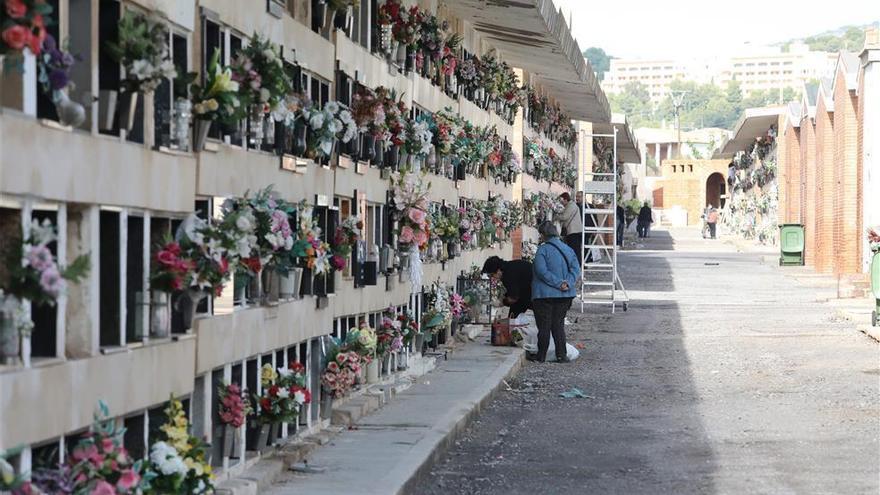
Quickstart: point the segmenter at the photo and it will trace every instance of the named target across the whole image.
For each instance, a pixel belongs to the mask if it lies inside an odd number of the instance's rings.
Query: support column
[[[70,204],[68,208],[67,245],[68,259],[74,259],[83,253],[90,256],[90,269],[86,277],[79,284],[69,284],[67,288],[67,305],[66,309],[67,323],[65,349],[68,358],[83,358],[96,355],[99,350],[100,320],[99,316],[100,272],[100,256],[99,241],[100,211],[98,206],[89,206],[81,207]]]

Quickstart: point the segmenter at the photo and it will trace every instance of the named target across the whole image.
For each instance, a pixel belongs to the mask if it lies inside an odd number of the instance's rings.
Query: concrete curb
[[[397,495],[417,495],[414,491],[420,479],[428,473],[432,465],[448,451],[450,447],[486,405],[498,392],[504,381],[517,373],[523,366],[525,354],[521,352],[515,352],[506,358],[505,362],[484,379],[481,387],[474,391],[469,398],[463,401],[463,408],[449,413],[426,435],[426,439],[406,462],[398,465],[390,473],[389,478],[397,477],[403,480],[399,488],[392,492]]]

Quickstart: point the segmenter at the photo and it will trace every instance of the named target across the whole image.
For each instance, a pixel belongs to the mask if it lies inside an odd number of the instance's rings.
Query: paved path
[[[611,316],[597,309],[580,317],[569,338],[585,345],[580,359],[570,365],[529,363],[511,384],[514,390],[500,393],[462,438],[412,493],[423,495],[474,494],[768,494],[878,494],[880,415],[878,411],[880,346],[847,324],[835,320],[831,307],[816,302],[823,288],[798,286],[773,263],[762,263],[760,254],[739,254],[721,241],[702,240],[694,230],[656,231],[644,246],[621,255],[622,275],[633,299],[628,312]],[[557,394],[573,386],[582,389],[589,399],[561,399]]]
[[[522,350],[488,346],[488,333],[483,333],[477,340],[451,352],[447,361],[439,360],[436,369],[423,377],[414,385],[397,396],[390,404],[359,421],[356,430],[344,431],[329,444],[318,449],[309,460],[311,466],[327,469],[319,474],[286,473],[276,485],[264,493],[272,495],[391,495],[400,493],[420,469],[429,467],[435,452],[462,431],[468,422],[506,377],[517,370],[522,361]]]

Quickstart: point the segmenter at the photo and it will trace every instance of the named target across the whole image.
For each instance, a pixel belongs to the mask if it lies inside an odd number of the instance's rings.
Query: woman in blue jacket
[[[581,269],[575,252],[559,238],[558,229],[550,222],[543,222],[538,228],[542,243],[538,249],[533,262],[532,293],[532,305],[538,330],[538,355],[531,359],[541,362],[545,360],[551,333],[554,340],[557,362],[567,362],[566,338],[564,328],[565,317],[576,294],[576,284],[581,275]]]

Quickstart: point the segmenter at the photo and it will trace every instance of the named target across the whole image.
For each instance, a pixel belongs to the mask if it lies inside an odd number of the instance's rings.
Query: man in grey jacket
[[[559,220],[566,244],[574,251],[580,267],[583,256],[583,223],[582,212],[576,203],[572,200],[571,196],[568,192],[564,192],[559,196],[564,205],[564,209],[560,215]]]

